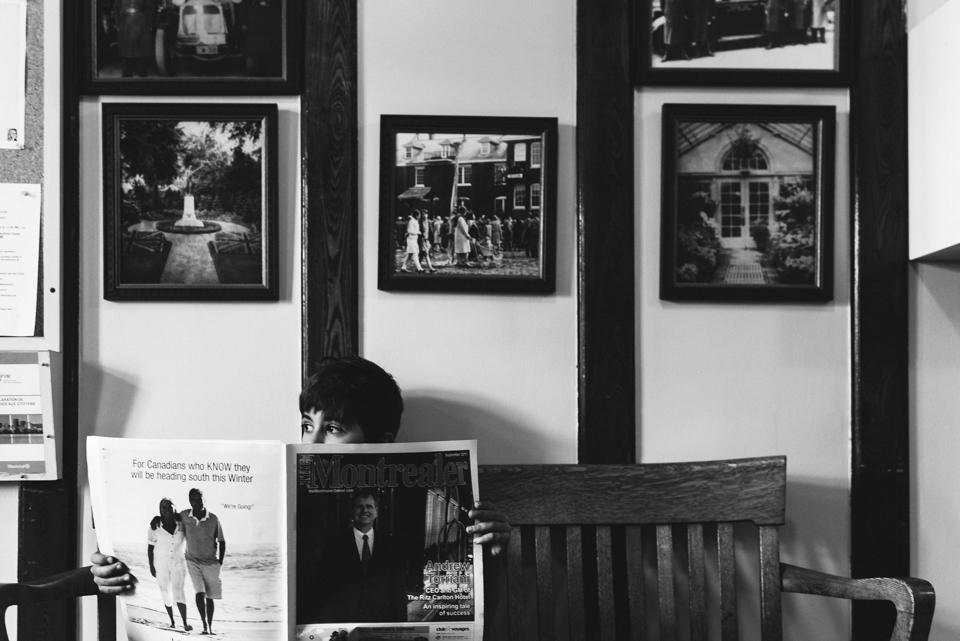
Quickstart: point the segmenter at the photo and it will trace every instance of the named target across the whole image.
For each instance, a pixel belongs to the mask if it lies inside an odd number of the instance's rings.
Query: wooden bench
[[[500,594],[506,598],[497,621],[488,616],[486,639],[535,640],[680,639],[679,626],[688,626],[691,641],[719,638],[723,641],[739,640],[737,573],[734,551],[734,523],[747,522],[755,529],[759,559],[759,606],[762,641],[781,640],[781,592],[794,592],[852,599],[885,600],[894,603],[897,615],[891,637],[892,641],[926,641],[930,631],[935,601],[932,585],[920,579],[852,579],[832,576],[779,563],[779,527],[785,522],[786,458],[772,457],[709,462],[632,465],[546,465],[480,466],[480,495],[508,515],[514,527]],[[7,606],[97,593],[88,567],[29,584],[0,585],[0,617]],[[114,639],[114,598],[101,597],[101,639]],[[716,603],[720,612],[708,612],[709,603]],[[7,640],[0,618],[0,641]]]
[[[920,579],[850,579],[818,573],[780,563],[778,528],[785,522],[786,457],[771,457],[694,463],[628,465],[546,465],[480,466],[480,496],[508,515],[514,525],[505,574],[508,613],[486,638],[521,640],[639,639],[658,638],[664,641],[681,638],[679,626],[688,626],[692,641],[714,638],[731,641],[739,638],[737,575],[734,552],[734,523],[752,522],[759,545],[759,603],[761,639],[768,641],[782,640],[781,592],[797,592],[849,599],[888,600],[896,606],[897,616],[891,639],[898,641],[923,641],[929,636],[935,601],[932,585]],[[707,611],[711,602],[720,612]]]

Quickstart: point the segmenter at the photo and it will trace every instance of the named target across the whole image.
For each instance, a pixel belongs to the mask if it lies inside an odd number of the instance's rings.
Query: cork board
[[[0,149],[0,183],[38,183],[43,185],[44,196],[49,188],[58,189],[57,185],[49,186],[44,183],[44,156],[43,101],[44,79],[43,22],[43,0],[27,0],[26,104],[25,113],[24,150]],[[41,226],[40,271],[38,282],[38,306],[35,323],[34,336],[43,336],[43,234]]]

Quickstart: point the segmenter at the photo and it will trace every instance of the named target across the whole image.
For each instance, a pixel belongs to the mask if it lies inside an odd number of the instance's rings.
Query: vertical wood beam
[[[907,106],[907,82],[906,11],[905,0],[873,0],[855,4],[858,41],[854,49],[856,84],[851,93],[851,128],[853,265],[851,294],[853,354],[851,525],[851,568],[853,577],[882,576],[906,576],[910,573],[909,508],[908,291]],[[884,628],[889,633],[896,613],[883,603],[853,602],[853,639],[881,639]]]
[[[306,3],[304,81],[302,108],[302,275],[303,291],[302,305],[303,331],[302,376],[309,376],[323,357],[358,353],[359,327],[358,239],[358,151],[357,48],[358,44],[357,7],[355,0],[312,0]]]
[[[579,386],[579,411],[578,450],[580,463],[630,463],[636,461],[635,309],[634,248],[634,92],[630,71],[632,32],[632,3],[627,0],[578,0],[577,153],[578,202]]]

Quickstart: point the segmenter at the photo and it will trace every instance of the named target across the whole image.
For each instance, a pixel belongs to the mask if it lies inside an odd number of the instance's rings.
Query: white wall
[[[911,573],[932,582],[938,595],[931,640],[944,641],[960,637],[960,578],[957,574],[957,533],[960,528],[960,509],[956,489],[960,481],[956,455],[960,450],[960,432],[957,428],[960,400],[956,392],[960,383],[960,304],[956,295],[960,282],[960,267],[956,261],[944,263],[913,263],[909,275],[911,397]],[[908,4],[908,43],[909,47],[911,235],[915,230],[913,217],[931,212],[914,208],[915,192],[928,182],[926,199],[946,221],[957,218],[953,184],[957,163],[955,149],[940,148],[943,141],[957,138],[955,81],[949,72],[960,59],[954,32],[959,0],[912,0]],[[930,184],[930,177],[947,169],[948,181]]]
[[[571,462],[576,460],[577,364],[574,133],[576,99],[575,4],[572,0],[484,0],[361,0],[359,7],[361,278],[362,353],[394,374],[403,389],[407,405],[399,440],[419,440],[455,437],[479,439],[481,462]],[[559,118],[558,260],[557,293],[552,296],[406,293],[377,291],[377,253],[379,126],[381,114],[512,116],[546,116]]]
[[[647,462],[718,459],[782,454],[788,456],[787,523],[781,531],[783,561],[845,576],[849,571],[849,503],[850,367],[848,155],[849,104],[845,90],[644,89],[638,92],[635,110],[636,143],[638,311],[638,461]],[[823,304],[717,304],[661,301],[659,295],[661,144],[661,110],[663,103],[834,105],[837,109],[834,302]],[[850,616],[846,604],[802,596],[784,596],[784,639],[846,639]]]

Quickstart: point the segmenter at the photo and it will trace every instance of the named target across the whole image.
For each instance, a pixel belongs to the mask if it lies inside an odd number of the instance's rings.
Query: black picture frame
[[[633,0],[636,36],[634,78],[638,85],[796,87],[845,87],[851,85],[850,60],[854,21],[853,0],[732,0]]]
[[[194,104],[106,103],[102,105],[103,135],[104,256],[104,298],[108,300],[278,300],[278,243],[277,104]]]
[[[378,289],[399,291],[553,293],[556,285],[556,200],[558,119],[554,118],[396,115],[382,115],[381,120],[380,211]],[[406,272],[407,259],[406,235],[413,211],[426,211],[430,222],[429,239],[432,246],[424,255],[432,256],[417,274],[416,267]],[[474,238],[466,252],[455,251],[468,245],[456,230],[461,223],[451,211],[463,209],[463,225]],[[419,267],[419,257],[409,264]]]
[[[733,301],[830,301],[833,296],[833,220],[836,108],[829,106],[665,104],[663,114],[660,298],[664,300]]]
[[[81,46],[82,62],[82,93],[89,94],[133,95],[295,95],[302,87],[303,3],[298,0],[122,0],[84,0],[83,4]],[[121,58],[120,27],[128,24],[132,34],[124,51],[139,57]],[[205,20],[191,19],[202,14]],[[129,3],[131,12],[122,11]],[[201,29],[195,25],[211,25]]]

